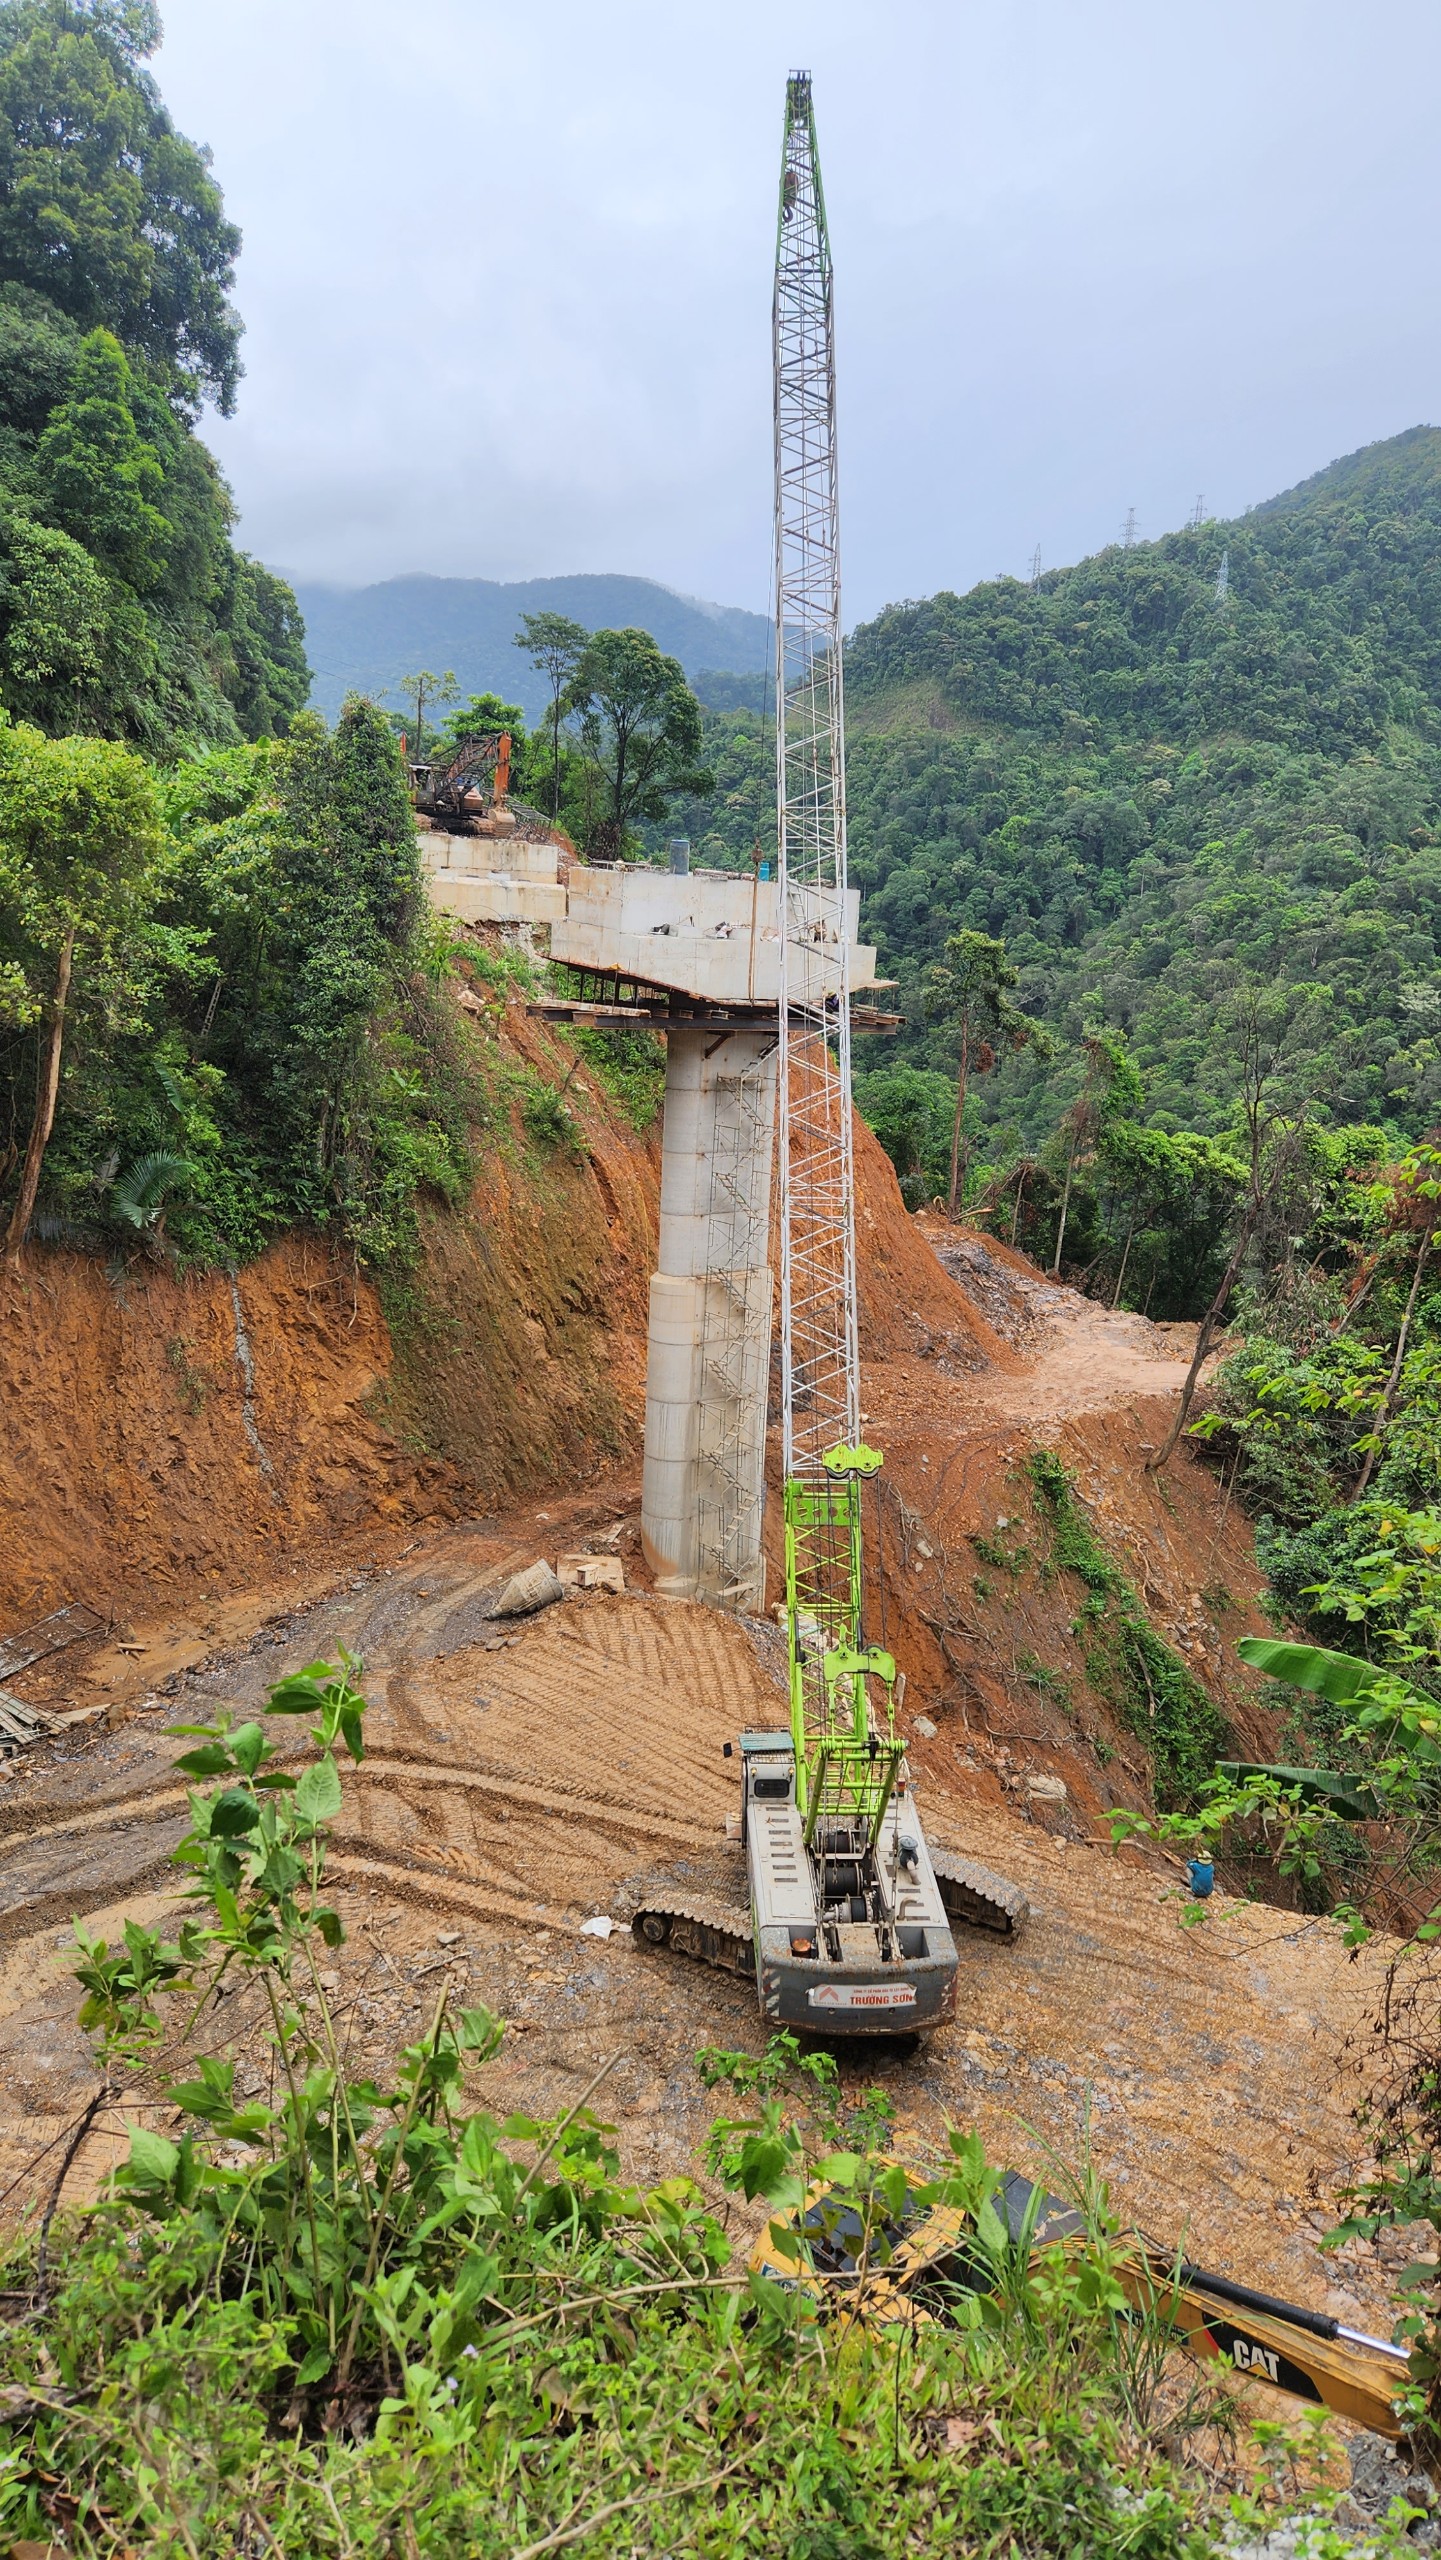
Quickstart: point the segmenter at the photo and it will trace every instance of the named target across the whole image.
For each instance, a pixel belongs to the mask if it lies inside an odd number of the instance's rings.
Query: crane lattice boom
[[[678,1947],[714,1965],[754,1971],[762,2015],[773,2027],[850,2035],[929,2031],[953,2013],[958,1966],[950,1915],[1009,1936],[1025,1918],[1025,1896],[967,1860],[928,1849],[896,1725],[897,1666],[885,1646],[883,1577],[879,1644],[863,1632],[863,1493],[882,1461],[860,1438],[848,953],[856,906],[847,889],[832,276],[808,74],[787,82],[773,309],[780,988],[777,1037],[785,1554],[790,1730],[750,1729],[739,1736],[749,1913],[670,1893],[635,1912],[637,1941]],[[707,1429],[702,1402],[700,1450],[729,1500],[740,1475]],[[768,1276],[749,1246],[734,1269],[757,1280],[756,1312],[769,1314]],[[746,1375],[714,1364],[726,1410],[746,1402]],[[755,1183],[734,1181],[733,1198],[755,1198]],[[757,1376],[752,1409],[764,1410]]]
[[[890,1656],[865,1648],[861,1628],[861,1490],[880,1460],[860,1444],[848,965],[846,828],[832,273],[809,75],[793,74],[787,85],[773,312],[774,361],[777,807],[781,933],[778,1088],[781,1255],[781,1331],[788,1636],[796,1784],[810,1842],[820,1825],[849,1824],[874,1841],[897,1767]],[[885,1723],[877,1720],[868,1690],[873,1679],[885,1689]]]
[[[808,75],[797,74],[788,82],[773,314],[774,357],[777,807],[782,935],[779,1062],[784,1464],[786,1476],[816,1472],[828,1447],[857,1439],[859,1410],[850,1093],[848,947],[845,936],[846,841],[832,275]]]

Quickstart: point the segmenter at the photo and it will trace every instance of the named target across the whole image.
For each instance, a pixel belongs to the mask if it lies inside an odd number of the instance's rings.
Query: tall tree
[[[674,798],[686,794],[707,795],[714,787],[714,775],[702,760],[702,713],[677,659],[663,654],[650,634],[629,628],[597,632],[587,643],[568,692],[568,707],[579,717],[582,741],[601,775],[604,813],[594,828],[590,850],[611,861],[621,857],[628,827],[637,819],[662,820]]]
[[[526,652],[533,666],[545,674],[551,690],[550,706],[552,817],[559,817],[561,788],[560,731],[566,698],[585,650],[589,636],[582,625],[555,611],[522,616],[514,644]]]
[[[958,1045],[957,1087],[951,1146],[948,1209],[953,1218],[962,1186],[965,1108],[970,1074],[990,1070],[1000,1050],[1018,1050],[1043,1036],[1040,1026],[1011,1001],[1011,990],[1018,984],[1018,973],[1009,962],[1004,941],[966,928],[946,940],[942,958],[931,967],[924,986],[927,1017],[955,1032]]]
[[[53,520],[139,593],[154,587],[164,574],[172,531],[161,508],[165,478],[159,454],[140,434],[132,405],[132,375],[124,351],[112,333],[101,328],[86,338],[82,345],[69,399],[53,411],[36,449],[35,468]]]
[[[413,727],[409,731],[410,753],[415,760],[424,760],[427,745],[425,715],[427,703],[443,709],[457,701],[459,690],[458,681],[453,670],[446,670],[439,674],[427,668],[418,670],[399,679],[396,688],[408,708],[402,717],[409,718],[408,706],[413,699],[415,706]],[[431,740],[439,735],[432,723]]]
[[[1441,1151],[1424,1143],[1411,1150],[1391,1180],[1387,1222],[1394,1234],[1404,1236],[1413,1243],[1415,1256],[1411,1281],[1399,1328],[1390,1372],[1371,1427],[1363,1464],[1351,1498],[1355,1503],[1365,1494],[1384,1444],[1385,1430],[1394,1407],[1405,1364],[1407,1346],[1428,1261],[1441,1236],[1439,1202],[1441,1194]]]
[[[146,929],[156,892],[155,868],[162,843],[151,774],[138,758],[122,746],[88,738],[51,739],[23,725],[0,734],[0,1001],[14,1027],[37,1030],[35,1093],[19,1184],[4,1240],[6,1260],[17,1267],[37,1197],[46,1147],[53,1129],[73,983],[88,1003],[123,1024],[153,974]]]
[[[263,1031],[273,1106],[299,1162],[313,1167],[317,1213],[334,1207],[332,1175],[354,1179],[348,1138],[352,1121],[367,1114],[367,1026],[403,961],[422,896],[413,815],[394,737],[384,716],[364,700],[349,699],[332,734],[315,715],[303,714],[276,757],[278,813],[274,856],[286,947],[281,977],[272,984],[276,1011]]]
[[[207,396],[229,414],[239,377],[239,321],[229,299],[240,235],[227,218],[205,154],[179,135],[142,63],[160,41],[160,17],[147,0],[6,0],[0,11],[0,279],[33,287],[85,329],[107,324],[129,348],[165,368],[176,399],[193,410]]]
[[[1188,1421],[1200,1377],[1253,1238],[1275,1200],[1286,1194],[1305,1143],[1306,1106],[1287,1108],[1295,1072],[1289,1053],[1299,1014],[1291,997],[1247,979],[1234,987],[1225,1009],[1225,1022],[1240,1069],[1239,1122],[1244,1130],[1248,1167],[1244,1205],[1229,1260],[1214,1297],[1202,1319],[1178,1406],[1159,1449],[1146,1461],[1146,1472],[1158,1472],[1168,1461]]]
[[[1086,1064],[1081,1090],[1062,1121],[1068,1140],[1067,1160],[1051,1274],[1059,1277],[1073,1182],[1078,1161],[1093,1150],[1107,1121],[1127,1118],[1140,1108],[1143,1093],[1139,1074],[1128,1054],[1123,1033],[1094,1025],[1084,1030],[1082,1043]]]
[[[233,502],[194,423],[205,399],[229,411],[238,379],[239,324],[228,298],[238,241],[203,153],[176,134],[144,60],[160,38],[149,0],[0,0],[0,708],[51,732],[78,729],[137,740],[151,752],[281,734],[310,689],[299,615],[289,589],[231,547]]]

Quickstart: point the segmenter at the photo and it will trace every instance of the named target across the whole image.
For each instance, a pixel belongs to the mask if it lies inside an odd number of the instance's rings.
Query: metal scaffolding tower
[[[861,1439],[847,927],[858,904],[847,885],[832,276],[808,74],[787,81],[773,302],[778,876],[760,953],[753,902],[744,1011],[716,1003],[710,1023],[672,1021],[661,1186],[662,1265],[651,1285],[644,1531],[660,1589],[757,1608],[769,1337],[768,1207],[770,1075],[774,1070],[778,1135],[786,1626],[790,1730],[752,1729],[739,1736],[749,1921],[727,1904],[666,1891],[634,1915],[636,1939],[754,1974],[767,2025],[842,2034],[930,2029],[954,2011],[957,1964],[950,1913],[1011,1934],[1024,1916],[1024,1898],[1001,1880],[926,1845],[896,1723],[898,1667],[886,1646],[883,1556],[877,1643],[863,1626],[865,1486],[882,1461]],[[758,1005],[754,976],[763,956],[768,984]],[[869,985],[873,953],[854,972]]]

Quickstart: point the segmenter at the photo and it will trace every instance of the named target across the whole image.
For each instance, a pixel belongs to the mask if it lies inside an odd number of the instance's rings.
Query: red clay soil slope
[[[427,1212],[423,1255],[395,1333],[355,1263],[316,1239],[290,1235],[241,1272],[176,1272],[139,1252],[123,1265],[31,1244],[22,1273],[0,1276],[0,1632],[74,1599],[130,1617],[208,1587],[277,1578],[294,1561],[377,1544],[419,1522],[466,1516],[557,1480],[582,1484],[637,1453],[642,1422],[646,1299],[655,1228],[655,1155],[586,1074],[573,1075],[566,1097],[585,1147],[543,1151],[527,1140],[517,1098],[529,1082],[561,1082],[576,1053],[529,1019],[519,996],[498,1017],[465,1026],[493,1071],[502,1109],[482,1143],[472,1195],[464,1213]]]

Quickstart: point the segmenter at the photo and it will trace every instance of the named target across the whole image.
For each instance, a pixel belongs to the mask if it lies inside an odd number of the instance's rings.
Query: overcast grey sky
[[[162,0],[167,39],[154,67],[181,129],[207,143],[245,245],[238,277],[247,369],[236,419],[206,428],[239,497],[244,545],[289,574],[353,584],[410,570],[507,578],[591,569],[646,573],[690,593],[763,609],[769,577],[769,297],[783,82],[790,66],[813,70],[837,279],[847,622],[907,595],[1080,555],[1114,538],[1130,505],[1143,535],[1177,526],[1202,493],[1209,513],[1237,512],[1361,444],[1441,415],[1441,158],[1435,145],[1441,15],[1431,0],[780,0],[507,0]]]

